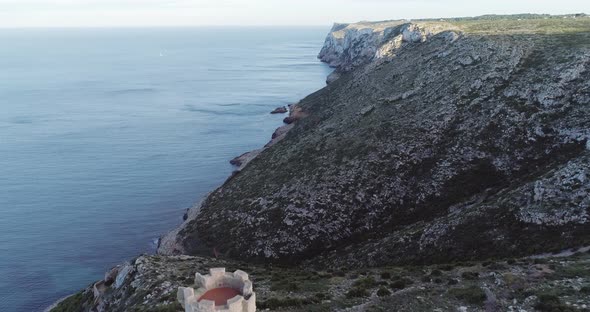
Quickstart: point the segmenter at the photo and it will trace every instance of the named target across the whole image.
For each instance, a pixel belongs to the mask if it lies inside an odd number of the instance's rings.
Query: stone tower
[[[225,268],[211,268],[209,274],[203,275],[199,273],[195,273],[195,288],[179,287],[177,298],[186,312],[252,312],[256,311],[255,296],[252,283],[249,279],[248,275],[245,271],[237,270],[232,273],[225,272]]]

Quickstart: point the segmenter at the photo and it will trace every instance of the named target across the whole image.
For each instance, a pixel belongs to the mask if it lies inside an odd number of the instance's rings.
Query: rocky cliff
[[[334,26],[319,57],[339,69],[340,78],[297,103],[305,117],[298,121],[280,142],[266,149],[206,199],[194,219],[190,219],[173,239],[178,247],[174,252],[196,253],[204,246],[231,257],[293,263],[305,262],[314,265],[373,266],[395,263],[426,263],[525,255],[590,243],[589,205],[590,171],[587,164],[590,159],[590,18],[558,18],[502,19],[366,23]]]
[[[402,21],[387,21],[389,22],[345,24],[334,24],[326,39],[323,47],[319,54],[320,59],[336,69],[327,79],[328,83],[332,82],[343,73],[365,64],[378,60],[394,57],[397,51],[405,44],[423,42],[440,31],[455,29],[452,25],[443,23],[435,24],[419,24]]]
[[[182,311],[176,299],[176,288],[193,284],[194,273],[218,266],[248,271],[253,282],[261,311],[590,311],[590,19],[584,16],[552,17],[526,16],[494,17],[445,21],[385,22],[334,26],[319,57],[337,68],[339,79],[290,108],[289,125],[279,129],[268,145],[242,158],[241,167],[219,188],[188,212],[184,223],[162,239],[159,256],[141,256],[106,273],[103,279],[57,304],[51,311]],[[217,258],[169,254],[209,254],[213,250]]]

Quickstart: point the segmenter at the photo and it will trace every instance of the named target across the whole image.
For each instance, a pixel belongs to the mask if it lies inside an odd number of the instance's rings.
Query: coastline
[[[306,116],[301,110],[297,104],[289,105],[288,115],[283,121],[283,125],[279,126],[273,133],[269,142],[262,147],[251,151],[246,152],[230,160],[230,163],[238,168],[225,180],[227,181],[244,169],[246,165],[260,155],[263,151],[284,139],[289,131],[294,127],[296,121]],[[156,254],[169,256],[186,254],[186,250],[179,240],[179,233],[192,221],[196,219],[199,214],[203,202],[216,190],[222,185],[208,193],[197,203],[190,208],[186,214],[186,218],[181,224],[159,238]],[[207,253],[208,249],[203,246],[200,252]]]
[[[10,69],[27,78],[25,84],[14,81],[1,86],[10,100],[6,114],[6,131],[11,134],[1,145],[7,153],[4,161],[14,170],[8,170],[2,184],[12,191],[2,197],[9,213],[5,219],[6,240],[1,245],[6,252],[0,261],[0,273],[5,279],[0,291],[0,310],[41,311],[53,302],[99,279],[107,269],[142,253],[155,254],[159,237],[183,223],[182,215],[209,192],[223,183],[235,169],[226,162],[243,152],[263,146],[286,115],[268,115],[277,106],[292,103],[323,86],[329,68],[316,60],[315,56],[329,27],[325,26],[278,28],[267,26],[251,29],[230,27],[213,36],[209,29],[195,28],[176,30],[138,28],[127,31],[84,29],[66,35],[60,28],[46,32],[61,43],[56,51],[79,56],[73,61],[58,57],[47,67],[60,73],[89,69],[97,80],[81,88],[69,89],[85,77],[62,75],[48,81],[39,78],[44,68]],[[35,39],[39,30],[30,29],[13,38],[33,47],[26,54],[7,51],[8,60],[15,63],[42,54],[44,43]],[[162,59],[143,47],[148,46],[175,46]],[[93,48],[97,61],[88,65],[78,44]],[[119,64],[136,64],[132,73],[112,64],[114,59]],[[118,53],[111,48],[122,44],[131,53]],[[31,86],[39,86],[39,90],[30,94],[21,92]],[[57,105],[45,105],[38,99],[44,99]],[[26,271],[35,278],[23,278]],[[60,112],[67,115],[67,121],[60,117]]]
[[[187,218],[180,224],[165,234],[161,235],[158,239],[156,251],[156,255],[173,256],[184,255],[185,249],[178,240],[178,233],[183,229],[198,216],[202,203],[216,190],[212,190],[205,195],[202,199],[188,209],[186,213]],[[264,150],[282,140],[293,127],[294,123],[280,125],[273,133],[271,140],[261,148],[251,151],[246,152],[233,159],[236,159],[244,156],[244,161],[239,164],[240,165],[233,165],[239,168],[225,180],[231,179],[232,176],[243,169],[248,163],[254,159]],[[46,308],[41,311],[45,312],[49,312],[58,306],[60,303],[76,294],[76,292],[59,299]],[[291,111],[289,111],[289,117],[291,117]],[[208,251],[204,247],[203,252]],[[113,269],[111,267],[107,272]]]
[[[53,309],[57,307],[60,303],[71,297],[75,295],[77,293],[72,293],[72,294],[65,296],[59,299],[46,308],[41,311],[44,312],[49,312]]]
[[[277,172],[269,169],[262,165],[267,165],[272,162],[264,162],[267,155],[266,153],[255,162],[247,170],[240,174],[243,174],[232,181],[247,165],[251,161],[255,159],[264,152],[266,148],[272,146],[281,140],[286,137],[287,133],[295,126],[295,122],[298,118],[302,118],[306,117],[306,113],[295,103],[291,108],[289,115],[284,121],[287,125],[283,125],[275,130],[270,141],[264,147],[248,152],[244,153],[239,156],[232,159],[231,163],[237,167],[237,168],[225,181],[222,185],[214,189],[201,199],[198,203],[194,205],[186,211],[184,219],[182,223],[158,239],[158,244],[156,260],[157,264],[153,268],[158,269],[162,267],[175,267],[176,263],[166,266],[161,265],[161,261],[167,261],[163,259],[169,258],[173,259],[180,258],[190,258],[190,256],[184,256],[174,257],[174,255],[180,255],[188,253],[201,256],[213,253],[215,257],[208,257],[215,262],[224,259],[216,259],[217,253],[213,247],[207,247],[199,236],[208,234],[205,232],[196,231],[195,224],[191,224],[195,220],[204,221],[211,219],[205,218],[209,209],[216,206],[211,205],[211,202],[215,201],[216,196],[212,195],[218,192],[222,192],[228,189],[234,181],[243,183],[234,188],[234,190],[239,188],[250,181],[252,181],[251,176],[252,172]],[[448,260],[435,260],[440,262],[433,262],[434,266],[429,269],[424,269],[423,272],[427,276],[416,277],[414,281],[420,281],[417,283],[429,283],[442,284],[442,279],[431,277],[438,276],[445,276],[454,277],[450,281],[448,285],[456,285],[461,284],[461,287],[469,286],[477,287],[485,290],[484,294],[488,300],[492,300],[499,306],[501,305],[497,302],[496,295],[500,294],[500,297],[504,296],[500,288],[497,289],[489,288],[490,280],[484,280],[487,276],[495,278],[498,271],[505,270],[514,277],[515,270],[511,268],[524,265],[531,269],[535,273],[531,275],[536,283],[540,273],[536,271],[543,271],[542,274],[550,274],[554,272],[546,272],[539,266],[546,266],[549,262],[553,267],[557,273],[559,266],[566,266],[559,259],[551,260],[553,258],[570,257],[578,254],[582,256],[589,251],[590,247],[587,244],[583,247],[563,249],[561,251],[555,250],[549,253],[534,253],[530,256],[518,253],[508,255],[506,259],[502,258],[497,259],[495,258],[466,258],[471,262],[459,263],[452,262],[452,267],[441,269],[444,267],[438,265],[447,262],[441,262]],[[424,242],[425,246],[437,244],[436,238],[443,237],[447,233],[453,233],[457,225],[468,224],[472,224],[479,225],[472,220],[479,221],[479,219],[461,219],[456,217],[463,215],[470,217],[483,217],[488,218],[488,215],[476,215],[485,208],[486,210],[495,213],[493,208],[478,206],[490,198],[490,189],[486,189],[478,194],[474,197],[467,200],[465,206],[456,205],[449,207],[450,211],[449,216],[453,221],[447,223],[448,219],[445,217],[435,220],[434,226],[429,228],[440,232],[431,231],[426,233],[425,239],[420,241],[421,244]],[[508,200],[519,200],[525,197],[520,194],[526,195],[530,194],[531,189],[536,195],[540,189],[543,192],[551,193],[552,189],[547,185],[563,185],[560,179],[557,184],[555,177],[557,176],[561,179],[564,177],[574,177],[569,180],[578,179],[572,174],[579,170],[587,170],[585,166],[579,165],[576,161],[583,163],[583,159],[587,156],[582,156],[581,160],[575,159],[572,166],[560,167],[555,171],[550,171],[538,179],[536,185],[533,186],[528,182],[521,187],[511,191],[513,193],[497,192]],[[371,244],[366,248],[362,248],[354,254],[350,254],[356,258],[352,261],[365,261],[357,266],[365,271],[364,265],[369,262],[362,258],[362,253],[368,255],[376,250],[381,245]],[[375,110],[375,104],[358,110],[355,116],[369,116],[373,111],[377,111],[380,109]],[[298,147],[290,139],[274,149],[269,151],[268,155],[272,155],[277,149]],[[395,98],[395,100],[387,101],[384,104],[390,105],[392,101],[397,101],[401,99],[406,99],[416,95],[413,93],[404,93],[404,95],[397,97],[397,94],[393,94],[392,99]],[[327,267],[334,264],[338,265],[338,261],[334,261],[335,257],[319,259],[321,264]],[[443,34],[433,39],[445,42],[453,42],[454,35]],[[383,271],[387,263],[374,263],[367,264],[369,268],[373,267]],[[236,207],[240,207],[239,203],[230,202],[223,205],[219,205],[215,208]],[[466,58],[472,61],[465,61],[465,59],[460,59],[456,60],[457,66],[462,66],[466,63],[473,62],[474,58]],[[111,299],[110,303],[117,302],[112,300],[116,296],[106,297],[101,294],[94,297],[100,300],[106,300]],[[211,218],[221,221],[216,225],[221,228],[227,225],[223,220],[230,220],[226,218]],[[137,272],[143,272],[144,264],[143,260],[134,263],[138,267]],[[577,265],[587,262],[585,259],[574,259],[571,261],[580,261],[571,266],[575,269]],[[458,286],[453,287],[449,287],[444,284],[443,288],[446,294],[447,288],[452,290],[447,293],[451,295],[453,289],[459,289]],[[168,288],[170,288],[170,275],[165,278],[163,277],[160,279],[165,282]],[[550,287],[555,287],[552,281],[552,277],[548,275],[547,282]],[[192,233],[188,233],[184,231],[190,223],[192,228]],[[369,293],[361,296],[375,298],[375,293]],[[172,298],[172,302],[176,303],[172,297],[162,295],[159,299],[167,299]],[[128,285],[137,285],[136,280],[128,280]],[[460,268],[452,274],[445,273],[454,270],[456,265]],[[547,218],[545,222],[550,224],[556,219]],[[553,249],[543,246],[541,250],[544,252]],[[477,274],[471,272],[476,265],[478,269]],[[192,248],[189,244],[196,241],[196,248]],[[70,297],[66,297],[58,301],[53,306],[57,305],[62,301]],[[367,307],[365,302],[357,307]],[[542,185],[543,183],[547,186],[541,189],[538,185]],[[466,270],[475,275],[464,274]],[[590,143],[584,141],[586,149]],[[388,255],[386,249],[383,249],[383,254]],[[151,290],[154,284],[150,282],[149,285]],[[344,270],[345,266],[338,266],[338,268]],[[583,284],[578,280],[580,284],[576,287],[580,288]],[[288,295],[292,295],[292,291],[288,289]],[[452,223],[458,220],[465,223]],[[270,232],[269,237],[277,234]],[[306,102],[301,101],[306,108],[311,106],[305,106]],[[125,293],[125,288],[118,293]],[[195,267],[194,264],[190,264],[191,269]],[[138,303],[139,304],[145,304],[145,300]],[[390,243],[392,240],[386,240],[385,243]],[[161,257],[158,255],[170,256],[172,257]],[[247,264],[250,265],[256,265],[252,262]],[[231,218],[230,213],[225,216]],[[179,281],[184,282],[181,276]],[[334,86],[338,87],[342,84],[337,84]],[[420,246],[419,250],[422,250],[422,244]],[[357,264],[351,261],[353,266]],[[212,265],[209,261],[206,265]],[[453,302],[452,296],[449,302]],[[266,181],[272,180],[267,177]],[[524,276],[529,277],[527,272]],[[315,116],[322,116],[319,113]],[[219,236],[225,238],[229,236]],[[428,284],[429,288],[433,284]],[[247,245],[246,249],[251,248]],[[466,265],[465,269],[461,266]],[[437,292],[436,297],[440,296]],[[508,184],[507,188],[512,186]],[[222,231],[222,234],[228,235]],[[337,258],[342,255],[336,255]],[[228,262],[233,259],[227,259]],[[473,275],[480,276],[476,278]],[[519,270],[518,273],[524,272]],[[358,278],[357,274],[354,279]],[[443,291],[440,295],[442,298]],[[258,228],[264,229],[262,226]],[[203,253],[199,253],[202,249]],[[473,235],[473,232],[468,233]],[[272,163],[278,163],[273,161]],[[475,173],[481,173],[477,171]],[[308,266],[310,263],[306,263]],[[418,265],[422,265],[420,262]],[[450,283],[453,280],[453,284]],[[489,268],[490,272],[487,271]],[[48,310],[52,308],[51,306]]]
[[[256,158],[260,153],[284,139],[289,131],[295,126],[296,121],[307,116],[302,111],[296,102],[295,104],[288,105],[288,116],[284,118],[282,125],[275,129],[269,141],[261,148],[246,152],[229,161],[238,168],[224,181],[230,180],[236,174],[240,172],[248,163]],[[155,254],[166,256],[177,256],[184,255],[186,252],[181,242],[178,241],[180,231],[184,228],[199,215],[200,209],[205,200],[216,190],[223,185],[223,182],[220,186],[209,192],[200,200],[188,209],[185,213],[186,217],[181,224],[159,237]],[[77,294],[76,292],[59,299],[43,310],[43,312],[50,312],[65,300]],[[202,246],[201,253],[203,255],[210,252],[211,256],[215,256],[214,251]],[[238,164],[233,162],[237,159],[241,160]],[[111,271],[114,267],[106,271]]]

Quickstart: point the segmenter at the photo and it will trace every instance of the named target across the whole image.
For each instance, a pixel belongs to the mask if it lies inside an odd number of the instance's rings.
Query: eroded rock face
[[[268,148],[204,201],[201,212],[179,232],[178,240],[190,254],[197,245],[207,244],[236,257],[290,262],[333,263],[356,266],[411,262],[440,262],[463,259],[524,255],[588,243],[590,236],[587,196],[587,146],[590,130],[590,52],[587,44],[563,44],[588,40],[585,36],[571,38],[543,35],[466,35],[440,29],[425,38],[408,34],[407,38],[418,41],[395,51],[395,57],[385,61],[374,60],[347,73],[323,89],[302,100],[298,106],[307,117],[299,120],[283,140]],[[373,45],[369,30],[354,30],[358,37],[370,38],[353,53],[364,60],[365,48]]]
[[[455,40],[457,33],[452,31],[454,27],[450,25],[441,26],[424,23],[413,23],[401,20],[378,23],[335,24],[326,38],[324,45],[318,56],[322,61],[337,69],[327,79],[328,84],[339,78],[340,73],[349,71],[355,68],[377,60],[388,59],[395,57],[397,51],[405,45],[425,42],[429,37],[442,31],[450,32],[451,40]]]
[[[552,172],[546,176],[524,186],[521,193],[512,202],[513,206],[518,208],[516,214],[519,220],[526,223],[530,223],[538,225],[547,225],[588,224],[590,219],[590,184],[587,180],[590,178],[590,157],[585,156],[571,161],[564,166]]]

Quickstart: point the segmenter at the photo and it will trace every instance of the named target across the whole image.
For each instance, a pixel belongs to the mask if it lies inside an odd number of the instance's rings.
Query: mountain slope
[[[388,38],[398,41],[390,51],[338,69],[340,76],[323,89],[305,98],[297,105],[305,113],[283,140],[265,150],[204,201],[194,219],[188,221],[175,238],[180,252],[197,254],[204,246],[234,257],[284,262],[360,266],[398,263],[443,262],[458,259],[476,259],[530,254],[590,243],[590,179],[590,142],[590,18],[433,21],[395,24]],[[371,24],[360,26],[366,40],[378,51],[392,42],[372,39]],[[351,52],[343,45],[341,53],[345,57],[332,65],[349,64]],[[405,29],[413,32],[404,37]]]

